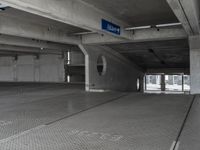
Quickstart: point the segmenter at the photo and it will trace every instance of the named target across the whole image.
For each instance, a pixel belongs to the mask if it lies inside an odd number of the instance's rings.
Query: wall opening
[[[71,63],[71,52],[69,50],[67,53],[67,64],[70,65]]]
[[[161,75],[159,74],[150,74],[145,76],[145,80],[144,83],[145,89],[143,89],[147,92],[151,92],[153,91],[157,93],[157,92],[161,92],[161,86],[162,85],[164,85],[164,91],[162,91],[162,92],[173,93],[184,93],[185,91],[187,94],[190,90],[190,76],[188,75],[184,75],[184,73],[179,73],[181,74],[164,74],[165,78],[165,79],[162,84]]]
[[[70,75],[67,75],[67,83],[70,83]]]
[[[140,78],[137,78],[137,91],[140,91]]]
[[[145,77],[146,83],[144,84],[146,84],[145,88],[147,88],[144,90],[149,91],[161,91],[161,75],[159,74],[156,75],[154,74],[150,75],[146,75]]]
[[[183,83],[182,75],[165,75],[165,79],[166,91],[172,91],[177,92],[175,91],[179,92],[183,91],[183,87],[182,83]]]
[[[185,92],[189,92],[190,90],[190,76],[188,75],[184,75],[183,78],[184,87],[183,88]]]
[[[72,49],[68,51],[65,54],[65,81],[68,83],[72,83],[85,84],[85,57],[81,50],[76,49]]]
[[[97,70],[100,76],[102,76],[106,74],[106,71],[107,65],[105,56],[99,56],[97,60]]]

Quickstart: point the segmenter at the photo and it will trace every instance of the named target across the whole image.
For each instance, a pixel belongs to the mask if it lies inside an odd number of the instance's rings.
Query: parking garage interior
[[[200,2],[196,0],[109,0],[31,0],[0,0],[0,150],[200,150],[200,143],[200,55]]]

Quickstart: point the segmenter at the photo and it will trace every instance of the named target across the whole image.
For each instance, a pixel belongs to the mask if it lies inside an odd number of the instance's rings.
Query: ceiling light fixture
[[[178,26],[183,25],[180,23],[171,23],[167,24],[160,24],[155,26],[160,28],[161,27],[165,27]]]
[[[126,28],[127,31],[134,30],[146,29],[151,28],[150,24],[149,26],[142,26],[134,27]]]
[[[87,32],[83,32],[75,33],[72,35],[84,35],[97,33],[98,32],[89,31]]]
[[[165,24],[161,24],[155,25],[141,26],[135,27],[130,27],[125,29],[126,31],[137,30],[145,29],[156,28],[160,28],[164,27],[162,28],[166,27],[179,26],[183,24],[180,23],[169,23]]]

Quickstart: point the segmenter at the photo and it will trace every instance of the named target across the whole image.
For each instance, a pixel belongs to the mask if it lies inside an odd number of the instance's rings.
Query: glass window
[[[190,76],[188,75],[184,75],[184,91],[190,91]]]
[[[146,90],[153,91],[161,91],[161,75],[146,75]]]
[[[166,91],[182,91],[182,87],[183,89],[182,84],[182,75],[165,75],[165,81],[166,87]]]

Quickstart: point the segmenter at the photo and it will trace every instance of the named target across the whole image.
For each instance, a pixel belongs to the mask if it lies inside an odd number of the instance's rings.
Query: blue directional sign
[[[104,19],[102,19],[102,30],[104,30],[110,32],[114,34],[119,35],[121,34],[121,30],[120,26],[119,26],[108,21]]]

